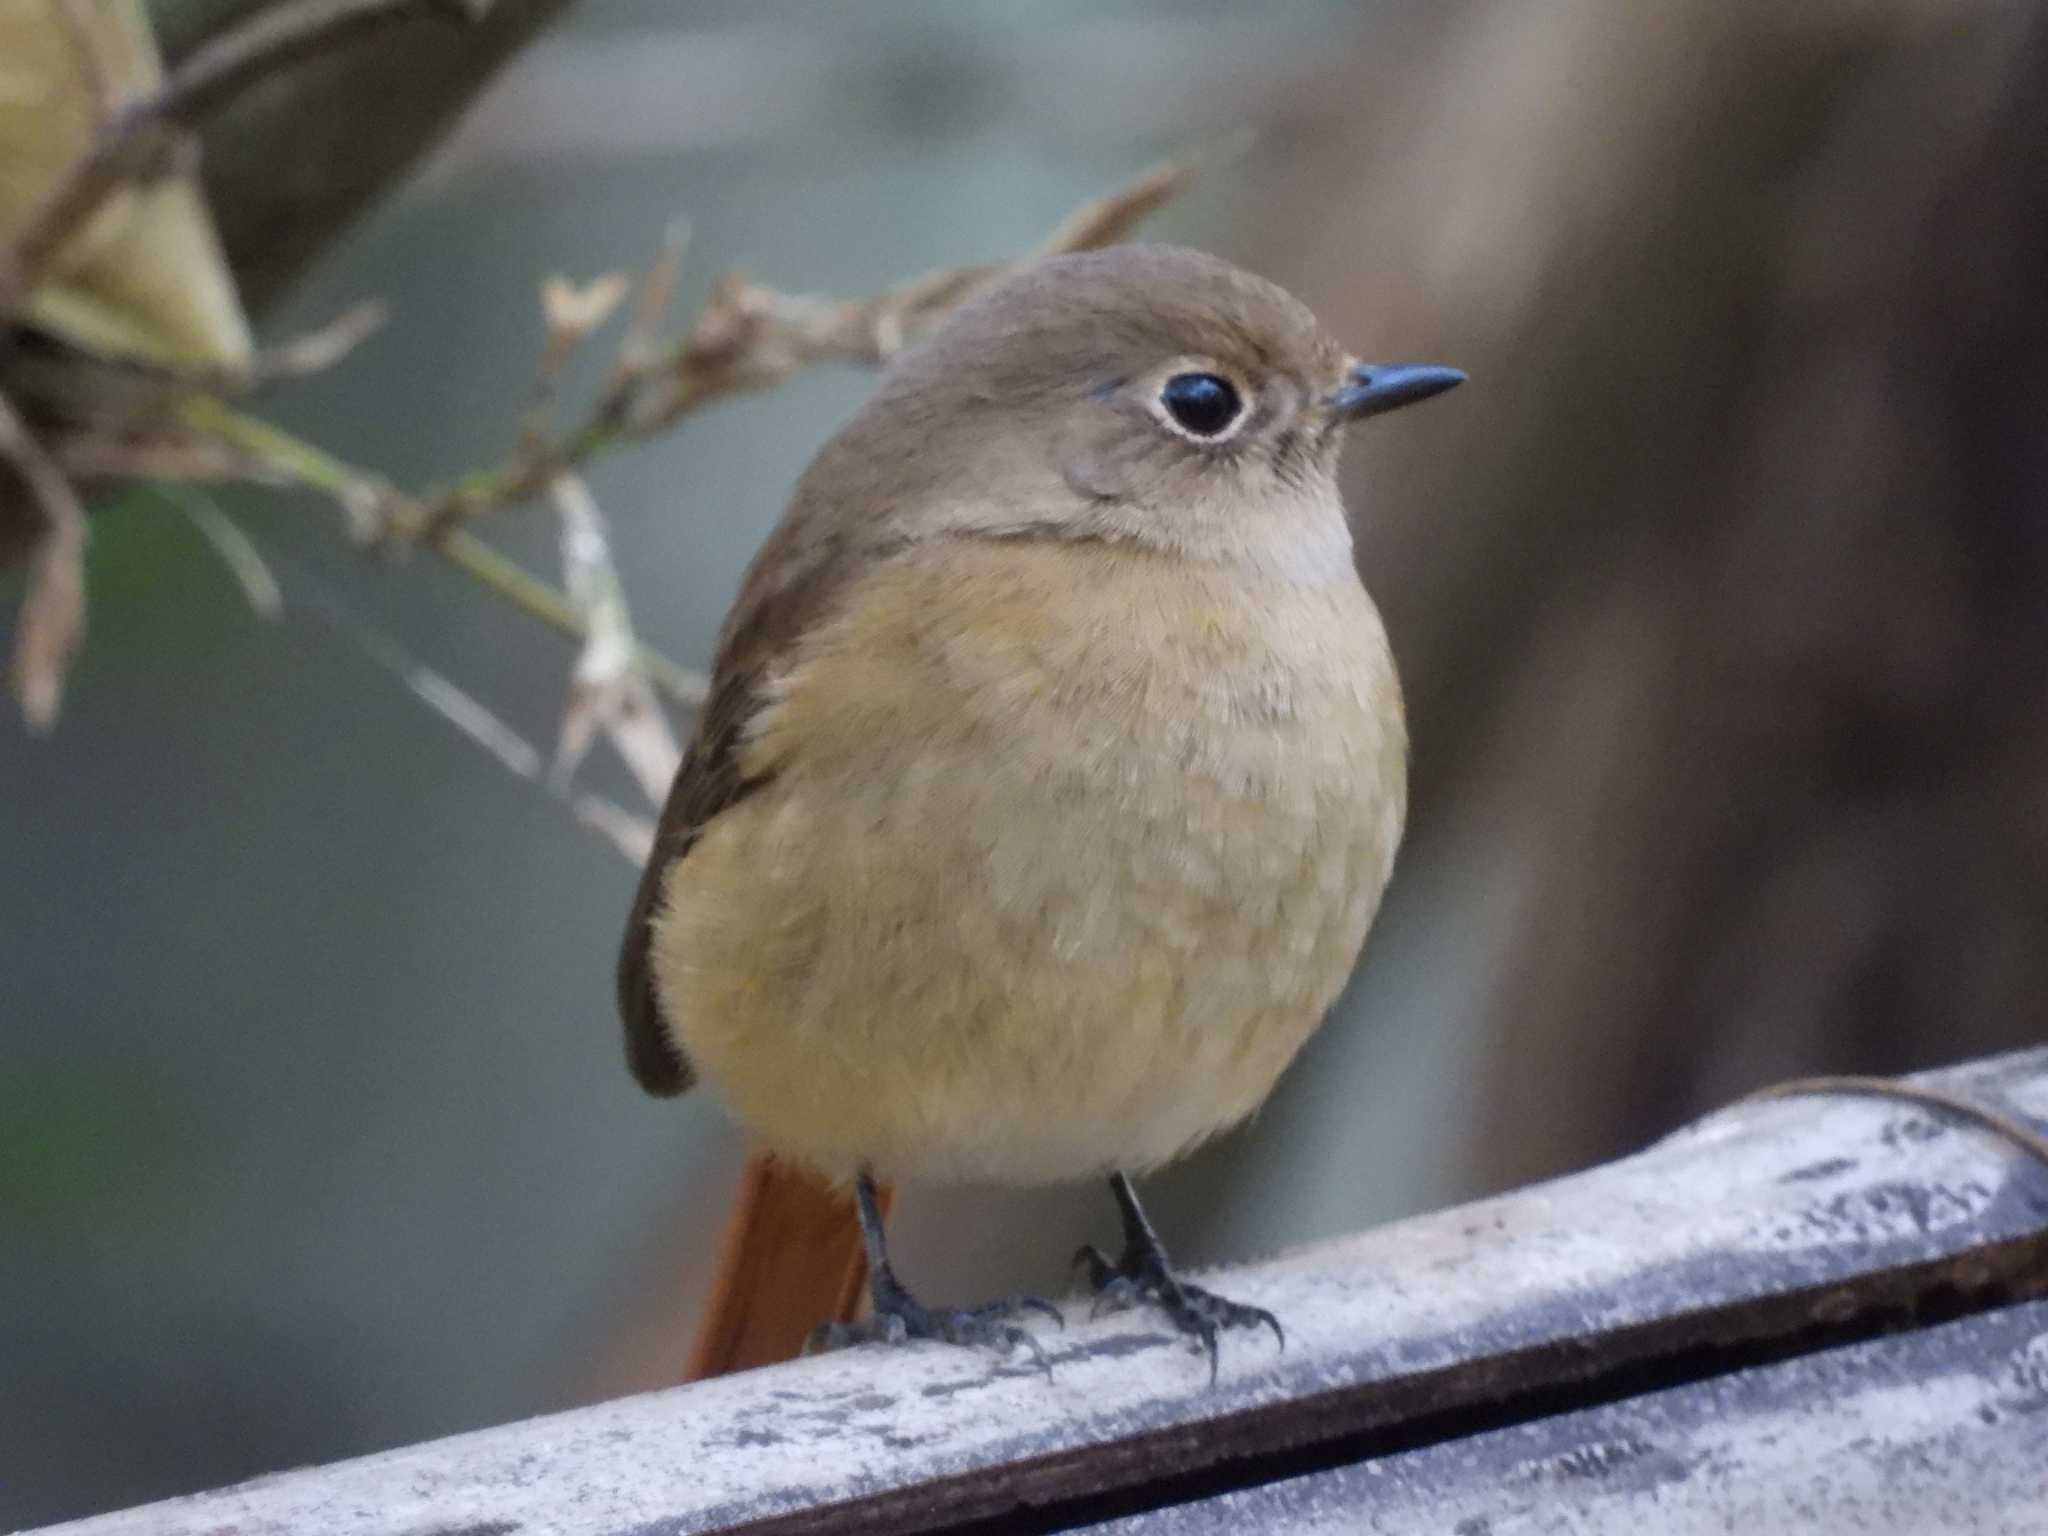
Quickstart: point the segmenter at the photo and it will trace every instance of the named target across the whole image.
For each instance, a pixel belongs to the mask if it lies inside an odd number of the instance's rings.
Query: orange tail
[[[824,1321],[852,1321],[860,1309],[868,1271],[851,1194],[832,1189],[813,1174],[758,1153],[748,1160],[724,1234],[712,1293],[690,1355],[685,1379],[694,1380],[791,1358],[800,1352],[811,1331]],[[882,1213],[888,1214],[892,1192],[881,1190]]]

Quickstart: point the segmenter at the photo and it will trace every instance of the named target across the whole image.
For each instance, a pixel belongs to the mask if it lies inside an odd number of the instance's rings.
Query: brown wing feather
[[[750,678],[728,677],[715,686],[663,809],[655,842],[635,896],[619,961],[617,979],[619,1005],[625,1028],[628,1065],[641,1085],[652,1094],[671,1097],[688,1089],[694,1081],[693,1071],[665,1025],[650,969],[651,925],[660,902],[667,874],[674,862],[686,856],[710,818],[745,796],[750,786],[739,773],[738,750],[755,707]]]
[[[843,583],[851,565],[840,538],[830,531],[814,529],[801,493],[790,517],[762,547],[726,622],[708,699],[663,810],[653,847],[633,904],[618,963],[617,988],[629,1067],[645,1090],[660,1097],[678,1095],[693,1085],[695,1074],[667,1024],[650,969],[652,929],[671,868],[688,854],[708,823],[766,781],[745,776],[741,761],[749,727],[761,704],[764,680]]]

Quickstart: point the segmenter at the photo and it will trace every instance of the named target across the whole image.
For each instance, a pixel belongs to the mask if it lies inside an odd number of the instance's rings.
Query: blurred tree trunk
[[[1890,1072],[2040,1040],[2048,985],[2048,133],[2048,24],[2034,7],[1893,2],[1806,8],[1696,0],[1644,10],[1624,0],[1574,0],[1558,7],[1443,7],[1397,80],[1359,60],[1345,87],[1385,109],[1300,178],[1299,205],[1267,226],[1310,230],[1300,247],[1355,264],[1296,276],[1342,334],[1467,365],[1476,381],[1427,431],[1375,435],[1354,493],[1365,574],[1384,605],[1412,690],[1418,799],[1407,870],[1479,850],[1514,913],[1503,936],[1444,935],[1438,963],[1484,974],[1487,1072],[1468,1182],[1490,1187],[1607,1157],[1766,1080],[1829,1069]]]

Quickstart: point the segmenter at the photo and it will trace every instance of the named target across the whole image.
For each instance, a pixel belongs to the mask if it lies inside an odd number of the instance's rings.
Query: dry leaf
[[[49,272],[23,302],[25,317],[88,352],[167,365],[244,370],[253,354],[249,329],[204,202],[189,174],[117,189],[60,249]],[[20,233],[52,187],[93,142],[107,97],[124,102],[145,95],[161,82],[161,69],[146,10],[139,0],[102,0],[72,7],[55,0],[0,0],[0,247]]]
[[[603,275],[580,287],[560,276],[551,276],[541,285],[541,303],[551,349],[573,347],[605,322],[630,291],[631,281],[624,273],[612,272]]]
[[[85,617],[83,513],[75,524],[45,533],[32,563],[29,588],[21,608],[11,665],[11,681],[30,729],[46,733],[57,720],[67,668],[84,634]]]
[[[27,503],[27,515],[17,520],[36,531],[28,589],[19,613],[11,664],[11,681],[30,729],[47,732],[56,720],[69,663],[83,637],[85,622],[84,555],[86,535],[85,513],[71,485],[8,401],[0,396],[0,462]]]

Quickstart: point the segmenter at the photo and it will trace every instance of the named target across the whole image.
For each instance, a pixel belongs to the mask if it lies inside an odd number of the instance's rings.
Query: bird
[[[1336,469],[1347,427],[1462,384],[1447,366],[1359,362],[1282,288],[1213,256],[1172,245],[1130,244],[1027,262],[968,300],[891,363],[872,396],[816,455],[751,566],[721,630],[708,696],[665,805],[619,954],[618,995],[630,1071],[654,1095],[677,1095],[702,1078],[765,1150],[853,1189],[867,1263],[870,1317],[820,1331],[823,1343],[920,1340],[1044,1353],[1017,1321],[1058,1308],[1026,1295],[970,1306],[928,1306],[890,1262],[876,1181],[1040,1184],[1106,1177],[1122,1220],[1120,1253],[1083,1246],[1074,1259],[1102,1304],[1154,1307],[1216,1367],[1219,1331],[1282,1325],[1271,1312],[1198,1287],[1175,1270],[1132,1182],[1251,1116],[1328,1012],[1358,959],[1396,858],[1406,815],[1408,742],[1401,688],[1384,625],[1359,576]]]

